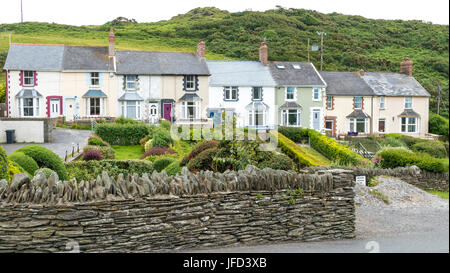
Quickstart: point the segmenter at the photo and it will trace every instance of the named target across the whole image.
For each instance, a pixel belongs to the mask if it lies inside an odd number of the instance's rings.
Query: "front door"
[[[55,117],[60,115],[60,100],[58,99],[51,99],[50,102],[50,117]]]
[[[75,107],[76,107],[75,103],[75,99],[66,99],[65,106],[66,104],[65,110],[66,108],[66,115],[65,113],[66,119],[67,121],[71,121],[74,120],[75,112]]]
[[[158,104],[156,103],[150,103],[150,114],[149,118],[151,123],[157,123],[158,119]]]
[[[171,118],[171,116],[172,104],[163,104],[163,112],[164,110],[163,115],[164,119],[169,120],[167,121],[172,121]]]
[[[319,131],[320,129],[320,110],[313,110],[313,129]]]

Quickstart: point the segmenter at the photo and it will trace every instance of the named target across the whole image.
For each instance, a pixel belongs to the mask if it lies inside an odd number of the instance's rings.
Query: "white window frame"
[[[386,101],[385,96],[381,96],[380,99],[380,109],[384,110],[385,108],[386,110]]]
[[[405,109],[412,109],[412,97],[405,97]]]
[[[195,83],[195,75],[186,75],[185,82],[186,80],[186,90],[189,91],[194,91],[196,90]],[[189,85],[192,85],[192,87],[189,87]]]
[[[135,105],[136,109],[136,120],[141,120],[141,101],[133,101],[137,103]],[[121,104],[121,116],[126,117],[127,117],[127,113],[128,101],[122,101]]]
[[[349,132],[356,132],[364,134],[367,134],[368,126],[368,118],[349,118],[348,120],[348,124]],[[364,132],[358,132],[357,130],[357,126],[360,120],[363,120],[364,126]]]
[[[198,101],[185,101],[181,102],[181,115],[182,119],[188,119],[192,120],[199,119],[200,111],[200,102]],[[187,110],[191,107],[193,107],[193,117],[189,117],[188,115],[189,111]]]
[[[90,72],[90,86],[93,87],[99,87],[100,85],[100,73],[98,72]],[[93,81],[97,81],[97,84],[93,84]]]
[[[224,96],[224,100],[229,101],[235,101],[237,100],[238,92],[238,87],[227,86],[223,88],[225,93]]]
[[[263,88],[261,87],[252,87],[252,100],[255,101],[262,101],[263,92]],[[259,89],[259,98],[255,99],[254,95],[255,93],[256,88],[258,91]]]
[[[19,116],[22,117],[39,117],[40,115],[40,101],[38,97],[28,97],[24,98],[19,98],[18,101],[18,106]],[[25,111],[24,100],[27,99],[32,99],[32,104],[31,106],[27,106],[27,108],[32,108],[33,112],[33,115],[29,115],[25,116]]]
[[[297,127],[301,125],[301,110],[299,109],[283,109],[281,112],[281,122],[282,126],[295,127]],[[289,119],[290,111],[296,111],[294,115],[296,116],[296,124],[292,125],[289,124]]]
[[[362,109],[363,101],[363,97],[361,96],[354,96],[354,109]],[[361,99],[359,103],[359,105],[361,106],[357,107],[357,98],[360,98]]]
[[[126,82],[125,84],[126,90],[136,90],[136,75],[126,75],[125,78],[125,82]],[[132,84],[133,86],[131,89],[129,86],[129,84]],[[133,78],[134,79],[129,79],[129,78]]]
[[[101,116],[102,112],[102,99],[97,97],[93,97],[91,98],[87,98],[89,107],[88,108],[88,116]],[[98,114],[92,114],[92,112],[91,110],[93,107],[98,108]],[[91,102],[92,99],[97,100],[98,100],[99,104],[93,106]]]
[[[419,121],[417,117],[400,117],[400,132],[403,133],[418,133],[419,131]],[[414,126],[415,130],[413,131],[409,131],[410,126]],[[410,123],[410,119],[414,119],[415,122],[414,123]],[[404,122],[405,120],[405,124]]]
[[[26,70],[28,71],[23,71],[23,86],[33,86],[35,85],[34,81],[34,77],[35,73],[34,71],[30,71]],[[29,82],[31,83],[26,84],[27,80],[31,81]],[[31,73],[31,77],[30,75],[27,75],[27,73]]]
[[[334,128],[334,119],[325,119],[325,125],[324,130],[327,131],[332,131],[334,130],[333,126]],[[332,126],[332,129],[328,129],[326,126],[328,122],[331,122]]]
[[[288,101],[296,101],[296,88],[294,87],[288,86],[287,88],[286,86],[285,93],[285,100]],[[290,98],[288,97],[289,93],[288,90],[291,88],[293,90],[292,94],[292,98]]]
[[[317,87],[314,87],[312,91],[312,100],[315,101],[321,101],[321,93],[320,95],[321,91],[320,93],[321,90]],[[317,93],[317,97],[316,99],[316,95]]]

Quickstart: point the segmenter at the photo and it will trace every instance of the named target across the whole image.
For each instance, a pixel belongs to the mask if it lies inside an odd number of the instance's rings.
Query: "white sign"
[[[366,186],[366,176],[364,175],[359,175],[361,176],[356,176],[355,178],[355,182],[358,184],[365,186]]]

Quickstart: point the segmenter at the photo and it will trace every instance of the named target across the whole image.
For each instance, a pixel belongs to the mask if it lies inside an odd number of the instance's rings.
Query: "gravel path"
[[[393,177],[377,177],[378,184],[373,187],[367,187],[359,185],[355,186],[356,219],[356,235],[360,238],[368,238],[376,236],[395,236],[399,235],[429,232],[448,232],[449,228],[449,200],[443,199]]]

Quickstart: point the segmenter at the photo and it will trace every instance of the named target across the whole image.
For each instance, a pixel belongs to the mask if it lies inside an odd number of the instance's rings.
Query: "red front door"
[[[163,112],[164,110],[163,115],[164,119],[171,121],[171,116],[172,104],[164,104],[163,107]]]

